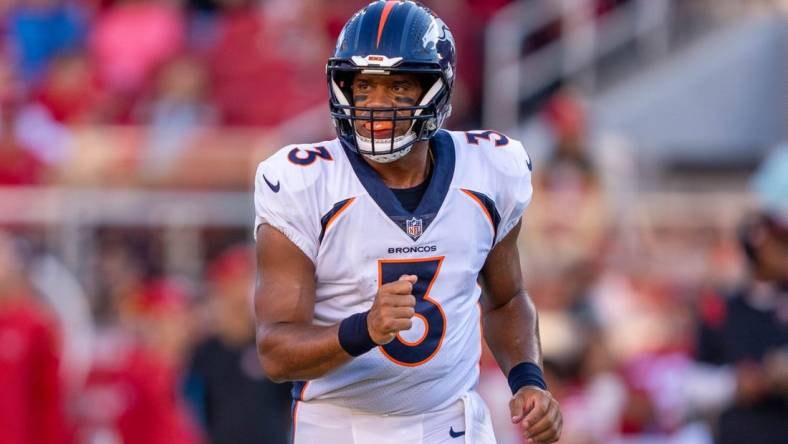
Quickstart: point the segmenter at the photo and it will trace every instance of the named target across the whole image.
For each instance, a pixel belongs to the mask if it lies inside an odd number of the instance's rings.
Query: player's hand
[[[398,332],[410,329],[412,324],[412,318],[415,313],[416,298],[412,294],[413,285],[418,280],[416,275],[403,275],[397,281],[382,285],[379,289],[372,307],[367,317],[368,328],[370,336],[375,343],[382,345],[389,343],[395,338]]]
[[[510,402],[510,409],[513,423],[521,423],[523,430],[523,434],[528,444],[547,443],[552,443],[558,440],[562,429],[563,421],[558,403],[548,391],[532,386],[527,386],[519,389]]]

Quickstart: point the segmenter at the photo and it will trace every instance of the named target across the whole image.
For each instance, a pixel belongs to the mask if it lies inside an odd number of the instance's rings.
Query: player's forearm
[[[297,380],[309,380],[321,377],[351,360],[351,356],[341,348],[338,337],[338,325],[328,326],[321,326],[298,324],[281,323],[269,325],[262,325],[258,327],[257,340],[257,347],[258,355],[264,371],[271,380],[278,382]]]
[[[484,334],[486,341],[504,374],[508,374],[511,368],[521,362],[532,362],[541,366],[541,351],[538,330],[538,317],[535,307],[525,291],[521,291],[504,305],[487,309],[483,315]]]

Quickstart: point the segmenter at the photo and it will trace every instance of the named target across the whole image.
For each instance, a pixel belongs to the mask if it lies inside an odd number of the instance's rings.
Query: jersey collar
[[[404,208],[391,190],[384,183],[377,172],[358,154],[342,144],[345,153],[357,177],[370,196],[387,216],[409,236],[416,241],[435,219],[447,195],[454,174],[455,164],[455,149],[451,134],[440,129],[430,141],[430,148],[433,152],[435,161],[434,168],[428,187],[417,208],[411,213]]]

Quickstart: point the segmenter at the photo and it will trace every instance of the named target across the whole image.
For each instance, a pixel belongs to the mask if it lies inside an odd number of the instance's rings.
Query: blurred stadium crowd
[[[247,192],[252,176],[250,167],[273,149],[247,145],[329,136],[323,66],[343,22],[365,2],[346,0],[105,0],[7,0],[0,7],[0,188],[14,192],[15,187],[66,187],[86,183],[80,174],[89,171],[91,186],[121,186],[125,189],[216,187]],[[548,385],[561,402],[565,419],[564,443],[708,443],[732,415],[739,429],[755,428],[780,439],[788,436],[786,338],[788,311],[786,288],[763,288],[760,307],[746,324],[745,353],[722,353],[734,347],[722,332],[732,312],[730,294],[750,291],[751,251],[741,247],[747,212],[758,205],[746,197],[738,212],[726,218],[656,201],[659,217],[623,224],[615,210],[619,205],[603,185],[604,175],[586,149],[586,122],[581,99],[562,89],[542,107],[554,133],[555,147],[535,173],[535,200],[528,212],[522,238],[527,286],[539,309]],[[255,268],[249,228],[201,227],[196,231],[201,245],[191,270],[172,270],[167,264],[168,233],[159,227],[112,224],[96,227],[90,235],[91,255],[78,258],[76,270],[52,246],[62,232],[48,225],[18,223],[0,214],[0,442],[12,444],[286,443],[290,419],[289,387],[266,382],[256,358],[251,304]],[[424,2],[446,20],[458,41],[460,81],[451,128],[466,129],[480,121],[485,23],[509,0],[437,0]],[[501,444],[522,442],[508,422],[508,387],[488,353],[483,358],[480,390],[492,409]],[[177,163],[202,147],[214,151],[209,163],[225,155],[243,157],[224,178],[205,179],[221,169],[220,163],[191,164],[181,181],[149,182],[164,162]],[[763,168],[758,188],[788,209],[788,163],[777,161]],[[86,145],[122,154],[109,163],[73,154]],[[533,48],[561,33],[560,27],[550,27],[532,41]],[[600,15],[630,0],[595,0]],[[147,162],[127,153],[146,149]],[[127,176],[124,169],[144,169],[144,175]],[[788,264],[788,248],[775,253]],[[787,265],[783,276],[769,281],[788,282]],[[101,162],[100,173],[85,163]],[[711,7],[714,2],[687,1]]]
[[[38,0],[22,2],[11,0],[0,5],[3,26],[0,32],[0,105],[4,121],[3,159],[0,175],[2,184],[33,184],[62,181],[68,174],[63,166],[85,163],[79,155],[96,131],[90,128],[143,127],[140,146],[134,150],[163,163],[198,144],[206,128],[236,127],[277,129],[285,124],[285,134],[326,135],[325,119],[298,119],[312,110],[324,111],[325,83],[322,66],[344,22],[363,2],[351,0],[324,1],[316,0],[103,0]],[[453,123],[459,127],[472,126],[480,121],[485,23],[510,0],[436,0],[427,3],[453,28],[459,54],[459,82],[455,89]],[[552,24],[529,40],[528,50],[535,50],[561,33],[560,24]],[[630,0],[594,0],[596,13],[601,15]],[[71,181],[84,183],[85,177],[71,177]],[[106,168],[129,167],[121,162]]]
[[[0,184],[47,183],[46,167],[63,161],[74,129],[92,125],[142,125],[148,128],[148,148],[153,152],[175,152],[194,129],[219,126],[273,128],[325,102],[326,93],[323,66],[343,23],[363,2],[349,0],[327,1],[313,0],[189,0],[185,1],[153,0],[40,0],[3,2],[0,47],[0,101],[5,126],[15,131],[4,131],[4,159],[13,155],[14,162],[2,161]],[[482,66],[479,62],[485,20],[509,0],[432,1],[432,5],[456,28],[464,87],[461,96],[479,98]]]

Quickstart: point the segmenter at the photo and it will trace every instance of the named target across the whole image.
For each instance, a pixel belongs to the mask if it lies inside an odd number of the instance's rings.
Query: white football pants
[[[461,400],[440,411],[410,416],[389,416],[373,415],[334,405],[323,401],[296,402],[293,415],[294,419],[293,444],[491,444],[496,442],[488,409],[477,393],[469,392],[463,396]]]

